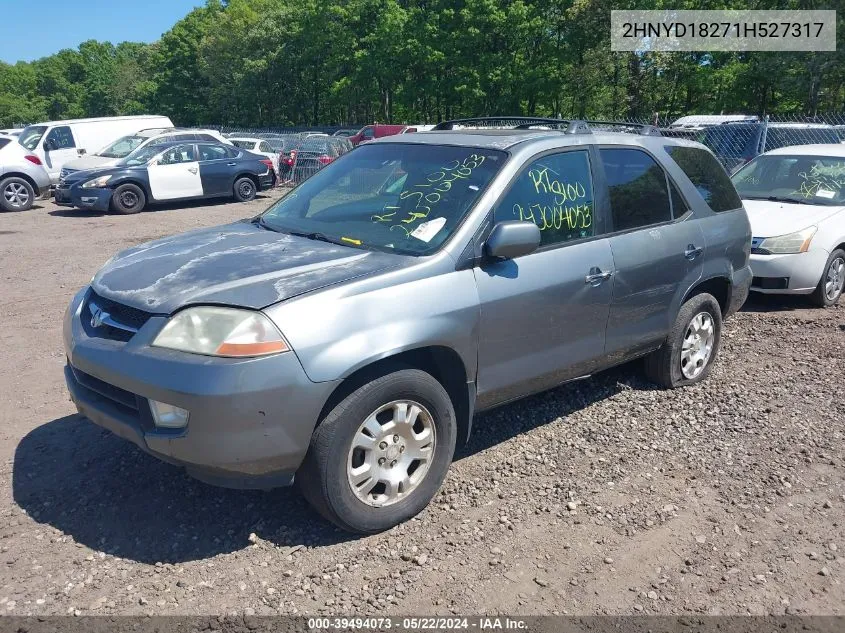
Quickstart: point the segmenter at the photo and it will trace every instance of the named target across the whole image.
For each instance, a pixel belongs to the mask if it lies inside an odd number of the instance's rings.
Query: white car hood
[[[827,218],[842,211],[845,207],[841,206],[831,206],[809,205],[744,199],[743,204],[746,210],[752,229],[753,237],[770,237],[790,234],[818,224]]]
[[[109,158],[96,155],[87,155],[80,158],[65,163],[64,167],[73,170],[86,170],[104,167],[114,166],[120,159]]]

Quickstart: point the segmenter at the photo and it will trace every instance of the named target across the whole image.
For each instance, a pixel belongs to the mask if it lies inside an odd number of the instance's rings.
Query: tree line
[[[219,125],[270,128],[298,125],[362,124],[372,122],[430,122],[463,116],[514,114],[616,119],[703,113],[733,113],[806,115],[845,112],[845,11],[838,12],[837,53],[612,53],[609,40],[611,9],[646,8],[637,0],[209,0],[204,7],[195,9],[152,44],[87,41],[77,47],[28,63],[0,64],[0,126],[54,119],[148,113],[168,114],[179,125]],[[652,0],[650,8],[731,9],[726,0]],[[817,8],[815,0],[751,0],[733,8]]]

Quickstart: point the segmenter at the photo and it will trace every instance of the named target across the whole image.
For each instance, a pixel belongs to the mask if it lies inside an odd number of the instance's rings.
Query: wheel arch
[[[24,180],[32,187],[36,197],[40,196],[43,193],[40,188],[31,177],[24,173],[20,172],[13,171],[11,172],[3,173],[0,177],[0,183],[10,177],[16,177]]]
[[[250,179],[254,184],[256,188],[256,192],[260,191],[260,183],[258,178],[255,174],[246,171],[238,173],[233,179],[232,182],[232,188],[234,188],[234,184],[240,179],[245,177]]]
[[[730,306],[732,282],[728,277],[720,275],[701,280],[695,285],[687,291],[680,305],[682,305],[695,295],[706,293],[711,294],[718,302],[723,315],[725,315]]]
[[[468,381],[467,369],[460,355],[452,348],[440,345],[430,345],[401,351],[372,361],[354,370],[334,389],[321,410],[319,417],[320,421],[339,403],[350,394],[368,382],[388,373],[402,369],[418,369],[430,374],[443,386],[452,402],[456,414],[457,438],[459,442],[468,440],[470,434],[475,401],[475,392],[474,383]]]

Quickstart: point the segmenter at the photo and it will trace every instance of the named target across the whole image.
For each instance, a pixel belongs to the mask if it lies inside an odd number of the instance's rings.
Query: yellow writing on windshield
[[[818,163],[812,166],[809,172],[802,172],[798,174],[803,180],[797,191],[792,192],[805,198],[816,197],[832,197],[840,192],[845,186],[845,162],[822,164]]]

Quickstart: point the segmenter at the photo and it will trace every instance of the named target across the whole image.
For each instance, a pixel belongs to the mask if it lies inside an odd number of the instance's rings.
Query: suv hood
[[[743,205],[747,212],[752,229],[753,237],[770,237],[790,234],[814,225],[843,210],[843,206],[830,206],[795,204],[790,203],[743,199]]]
[[[87,155],[80,158],[69,161],[63,166],[71,170],[87,170],[99,168],[103,168],[113,166],[121,159],[115,158],[109,158],[96,155]]]
[[[119,253],[96,274],[91,283],[93,290],[105,298],[149,312],[169,314],[188,304],[220,304],[259,309],[307,292],[413,261],[413,257],[357,249],[269,231],[247,221],[194,231],[143,244]]]

